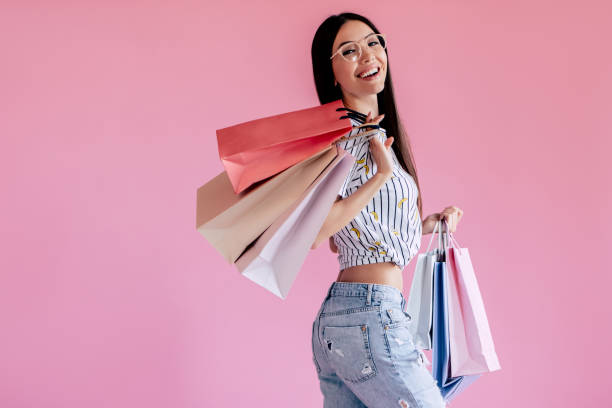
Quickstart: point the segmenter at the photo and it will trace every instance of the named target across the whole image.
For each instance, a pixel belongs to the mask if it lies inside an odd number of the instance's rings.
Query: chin
[[[383,91],[385,87],[383,82],[382,84],[377,84],[373,86],[372,86],[371,90],[369,90],[365,93],[370,94],[377,94]]]

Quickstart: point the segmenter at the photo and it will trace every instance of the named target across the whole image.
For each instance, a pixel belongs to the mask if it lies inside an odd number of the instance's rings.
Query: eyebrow
[[[338,45],[337,49],[341,47],[342,45],[353,42],[357,42],[355,41],[345,41]],[[362,39],[367,37],[372,34],[376,34],[373,32],[369,32],[371,33],[366,34]]]

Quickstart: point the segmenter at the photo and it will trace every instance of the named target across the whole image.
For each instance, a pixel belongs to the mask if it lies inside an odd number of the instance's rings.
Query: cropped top
[[[417,253],[420,247],[422,234],[422,223],[417,204],[418,189],[412,176],[402,168],[392,148],[393,174],[368,203],[347,225],[332,236],[338,250],[338,259],[341,270],[351,266],[384,262],[393,262],[403,269]],[[369,138],[357,137],[336,144],[355,157],[355,162],[338,193],[343,198],[347,198],[378,171],[369,147]],[[381,127],[375,136],[383,143],[387,138],[386,131]],[[351,130],[349,136],[370,132],[361,128]],[[363,123],[351,118],[353,127]]]

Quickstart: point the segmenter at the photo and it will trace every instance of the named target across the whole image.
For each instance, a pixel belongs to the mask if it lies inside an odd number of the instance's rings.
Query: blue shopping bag
[[[434,267],[433,302],[433,319],[432,372],[433,377],[436,381],[438,386],[445,401],[448,402],[458,395],[477,379],[481,374],[451,377],[450,356],[450,343],[447,294],[448,288],[446,273],[446,265],[444,257],[445,252],[439,252],[439,257]]]

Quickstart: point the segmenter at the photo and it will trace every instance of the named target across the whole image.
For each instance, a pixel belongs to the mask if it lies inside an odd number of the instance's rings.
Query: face
[[[332,67],[335,78],[342,90],[343,94],[349,93],[356,97],[363,97],[379,93],[383,90],[387,71],[387,55],[385,51],[382,47],[371,47],[364,41],[361,42],[362,55],[355,61],[348,61],[342,57],[339,52],[332,60]],[[331,54],[335,53],[343,42],[350,41],[358,41],[374,31],[367,25],[360,21],[348,20],[340,29],[334,41]],[[373,68],[379,68],[379,73],[371,79],[361,79],[360,74],[370,71]]]

